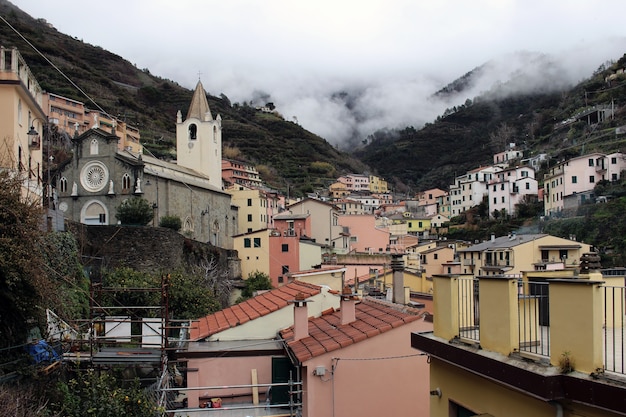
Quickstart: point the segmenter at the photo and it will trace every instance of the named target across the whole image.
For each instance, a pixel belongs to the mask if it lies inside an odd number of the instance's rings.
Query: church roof
[[[199,80],[196,86],[187,115],[186,119],[195,118],[203,121],[205,120],[205,116],[207,113],[212,121],[213,119],[210,110],[205,91],[200,80]]]

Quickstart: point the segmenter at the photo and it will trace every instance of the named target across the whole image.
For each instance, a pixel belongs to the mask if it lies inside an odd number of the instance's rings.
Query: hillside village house
[[[115,211],[124,200],[135,196],[145,198],[153,205],[154,213],[153,225],[157,225],[162,216],[179,216],[182,221],[182,231],[194,239],[225,248],[232,248],[232,236],[237,233],[237,209],[231,206],[231,196],[221,189],[221,118],[212,119],[203,85],[198,81],[186,119],[183,121],[180,111],[177,116],[177,165],[148,156],[118,149],[118,136],[105,130],[97,124],[83,134],[73,138],[74,157],[62,172],[57,185],[60,211],[69,219],[86,224],[116,224]]]
[[[493,234],[491,239],[465,248],[457,249],[463,269],[462,273],[477,276],[518,275],[525,271],[548,270],[571,268],[577,268],[582,254],[591,252],[591,246],[583,243],[553,236],[546,234],[512,234],[496,238]]]
[[[225,190],[231,195],[233,205],[238,207],[238,230],[242,232],[250,232],[263,229],[273,228],[273,216],[279,213],[280,208],[284,203],[284,199],[277,191],[268,189],[263,187],[251,188],[241,185],[233,185]]]
[[[389,230],[385,228],[380,228],[376,226],[376,218],[372,215],[362,214],[364,215],[339,215],[339,223],[349,235],[349,252],[366,253],[383,252],[387,250],[389,246]]]
[[[517,213],[517,204],[537,199],[538,189],[538,184],[535,178],[535,170],[530,167],[524,166],[520,167],[507,168],[495,174],[495,178],[489,183],[489,212],[492,217],[496,212],[514,215]]]
[[[234,247],[238,252],[241,262],[242,275],[244,279],[257,271],[265,274],[270,277],[273,286],[277,287],[288,283],[290,273],[312,268],[321,264],[323,246],[313,241],[309,236],[311,228],[311,218],[309,214],[293,214],[285,212],[274,216],[274,228],[255,231],[234,236]]]
[[[44,173],[42,167],[42,139],[47,139],[44,134],[44,127],[48,120],[42,108],[42,89],[19,52],[16,48],[7,48],[0,46],[0,168],[7,169],[23,175],[22,195],[30,200],[48,204],[44,199]],[[28,135],[32,126],[39,134],[33,137]],[[43,146],[49,146],[47,141]],[[53,206],[47,209],[52,210]]]
[[[523,152],[517,148],[515,143],[510,143],[508,149],[502,152],[493,155],[493,164],[500,165],[504,167],[509,167],[511,162],[519,162],[523,156]]]
[[[341,182],[335,182],[329,186],[329,197],[333,200],[339,200],[343,199],[351,193],[345,184]]]
[[[592,153],[568,160],[551,167],[544,177],[544,211],[546,216],[557,215],[567,209],[573,210],[579,205],[589,201],[593,201],[593,190],[597,183],[602,180],[615,181],[620,179],[622,170],[626,169],[626,159],[623,154],[618,152],[610,154]],[[573,198],[572,202],[566,207],[567,198]]]
[[[349,174],[338,177],[337,181],[345,185],[347,190],[351,192],[369,192],[369,176],[361,174]]]
[[[375,194],[386,194],[389,190],[387,181],[382,178],[372,175],[368,175],[369,183],[369,189],[370,193]]]
[[[363,212],[367,214],[373,214],[380,205],[380,200],[372,195],[362,195],[352,194],[348,196],[347,195],[346,200],[352,200],[361,204],[363,208]]]
[[[86,108],[84,103],[49,92],[43,93],[43,101],[44,111],[46,111],[52,124],[51,127],[68,139],[75,136],[81,135],[96,125],[106,130],[115,134],[118,138],[118,150],[128,150],[135,153],[143,153],[143,148],[140,142],[140,134],[139,129],[113,117],[101,111]]]
[[[340,212],[338,207],[333,204],[319,200],[308,198],[292,204],[287,207],[287,210],[293,214],[310,214],[311,218],[311,222],[310,237],[317,243],[325,246],[327,250],[337,253],[344,253],[348,251],[349,243],[348,236],[343,233],[343,228],[338,222]]]
[[[532,416],[540,417],[563,416],[616,417],[626,414],[626,387],[624,376],[624,274],[613,275],[612,271],[568,270],[526,272],[522,278],[507,276],[480,276],[468,279],[455,274],[434,276],[434,332],[413,332],[410,344],[419,352],[428,353],[430,360],[430,415],[434,417],[465,416],[521,417]]]
[[[429,416],[428,364],[425,356],[411,349],[408,338],[411,332],[427,331],[433,324],[425,320],[425,312],[404,306],[367,298],[361,299],[346,291],[342,293],[339,311],[327,312],[316,318],[307,310],[314,305],[303,297],[297,298],[294,305],[294,326],[280,332],[281,339],[285,340],[289,357],[302,383],[302,417],[329,416],[352,416],[377,417],[382,415],[397,416]]]
[[[448,194],[447,192],[438,188],[434,188],[418,192],[417,195],[418,202],[422,205],[428,205],[437,202],[438,197],[444,196]]]
[[[349,199],[337,199],[333,202],[339,209],[343,215],[362,215],[366,213],[364,206],[362,202]]]
[[[467,172],[467,173],[456,178],[454,184],[450,185],[450,191],[449,191],[451,207],[451,217],[457,216],[466,211],[470,208],[481,203],[483,199],[488,193],[488,183],[494,179],[496,173],[503,169],[495,166],[489,166],[487,167],[481,167]]]
[[[253,165],[244,162],[227,159],[222,159],[222,178],[225,184],[232,185],[239,185],[247,187],[259,187],[262,185],[262,181],[257,170]]]
[[[287,387],[274,387],[270,402],[269,386],[274,383],[288,382],[289,372],[293,369],[282,342],[276,338],[278,332],[293,325],[294,309],[294,301],[299,294],[311,301],[309,313],[311,317],[319,317],[325,311],[331,311],[339,307],[340,301],[336,294],[332,294],[328,287],[314,285],[298,281],[285,285],[260,294],[250,299],[194,321],[190,329],[190,340],[185,349],[177,351],[177,359],[186,364],[188,408],[196,408],[211,398],[217,397],[222,399],[224,407],[233,402],[252,404],[255,396],[257,405],[287,403],[286,395],[279,397],[276,392],[285,391]],[[232,386],[227,389],[210,389],[205,387]],[[251,387],[255,383],[268,385],[263,387]]]

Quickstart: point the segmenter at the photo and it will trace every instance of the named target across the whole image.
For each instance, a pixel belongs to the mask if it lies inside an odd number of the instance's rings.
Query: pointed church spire
[[[196,118],[202,121],[206,120],[205,119],[205,115],[208,115],[209,120],[213,120],[210,110],[205,91],[200,80],[199,80],[196,86],[189,109],[186,119],[192,118]]]

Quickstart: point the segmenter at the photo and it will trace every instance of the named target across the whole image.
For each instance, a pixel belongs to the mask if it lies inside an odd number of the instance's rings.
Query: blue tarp
[[[53,348],[44,340],[40,340],[35,343],[31,343],[26,346],[27,351],[31,356],[34,362],[38,364],[44,362],[51,362],[59,360],[59,356]]]

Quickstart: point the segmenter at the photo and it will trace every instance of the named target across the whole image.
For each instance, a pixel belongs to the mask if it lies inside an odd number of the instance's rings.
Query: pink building
[[[438,204],[439,198],[447,195],[448,193],[446,191],[436,188],[431,189],[427,190],[417,193],[418,205],[422,206],[427,205]]]
[[[221,163],[222,165],[222,178],[224,182],[231,184],[237,184],[249,187],[257,187],[262,185],[262,181],[254,165],[245,162],[225,159],[222,159]]]
[[[274,225],[275,229],[270,233],[269,246],[269,267],[272,284],[276,287],[287,283],[289,272],[299,271],[301,269],[300,262],[300,238],[309,238],[311,227],[311,218],[309,214],[297,214],[284,213],[274,216]]]
[[[425,320],[425,311],[368,298],[360,300],[350,294],[342,294],[340,311],[333,311],[316,318],[310,319],[306,300],[296,300],[294,310],[294,326],[281,332],[280,337],[287,341],[288,355],[302,380],[302,416],[307,417],[330,416],[357,416],[361,417],[406,416],[427,417],[429,413],[429,367],[426,356],[410,348],[410,336],[411,332],[422,332],[432,329],[432,323]]]
[[[355,192],[365,191],[369,192],[369,176],[360,174],[348,174],[338,178],[338,182],[343,183],[348,191]]]
[[[603,180],[616,181],[620,179],[621,172],[626,168],[626,156],[620,152],[610,154],[592,153],[564,161],[553,167],[544,176],[544,205],[545,215],[555,215],[568,208],[573,209],[578,205],[593,198],[592,193],[594,188],[598,182]],[[568,207],[565,202],[572,199]]]
[[[252,407],[256,395],[257,404],[264,405],[269,396],[268,387],[271,383],[282,382],[283,373],[292,368],[282,342],[276,339],[277,332],[293,325],[293,300],[299,294],[312,301],[309,312],[312,317],[318,317],[325,311],[339,307],[339,298],[326,288],[297,281],[287,285],[265,292],[245,301],[194,321],[190,329],[190,341],[185,348],[177,352],[178,360],[186,365],[187,396],[189,408],[196,408],[207,403],[212,398],[220,398],[225,406],[231,403],[246,403]],[[253,374],[258,382],[267,386],[255,388],[251,386]],[[230,386],[228,389],[206,388],[206,387]]]
[[[364,215],[343,215],[339,216],[339,223],[349,235],[349,251],[354,252],[365,253],[380,252],[380,249],[386,250],[390,242],[389,233],[388,228],[377,228],[375,216],[362,214]]]

